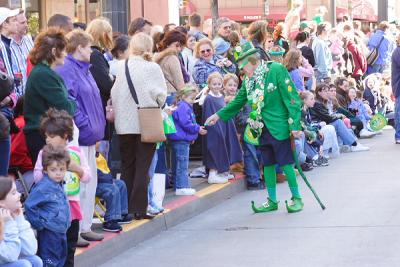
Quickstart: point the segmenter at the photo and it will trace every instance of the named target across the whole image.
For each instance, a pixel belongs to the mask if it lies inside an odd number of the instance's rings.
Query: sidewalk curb
[[[164,206],[169,210],[150,221],[148,220],[141,221],[131,225],[124,225],[124,231],[118,234],[105,233],[105,239],[101,242],[94,242],[94,245],[87,249],[84,249],[75,256],[75,266],[80,267],[85,267],[98,266],[106,262],[120,254],[124,251],[138,245],[138,244],[151,238],[170,228],[179,224],[217,205],[223,201],[232,197],[241,192],[246,191],[245,183],[245,179],[241,178],[232,180],[229,184],[223,185],[211,185],[199,192],[198,196],[190,196],[182,197]]]

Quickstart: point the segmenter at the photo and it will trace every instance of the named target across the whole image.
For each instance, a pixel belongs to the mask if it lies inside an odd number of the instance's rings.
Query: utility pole
[[[212,17],[213,33],[213,37],[215,36],[217,31],[216,27],[217,21],[219,17],[218,4],[218,0],[210,0],[210,4]]]
[[[332,27],[335,27],[337,23],[336,4],[336,0],[331,0],[330,3],[331,15],[332,23]]]
[[[383,21],[387,21],[388,19],[388,0],[379,0],[378,3],[378,22]]]

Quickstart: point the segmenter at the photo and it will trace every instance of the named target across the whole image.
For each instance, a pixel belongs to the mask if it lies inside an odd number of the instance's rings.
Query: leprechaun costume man
[[[257,208],[252,200],[252,208],[255,213],[275,211],[279,208],[276,194],[276,174],[275,165],[278,164],[286,175],[292,196],[292,203],[288,204],[286,200],[286,206],[289,213],[301,211],[304,205],[299,192],[293,165],[294,161],[290,138],[291,134],[295,137],[299,136],[301,128],[300,120],[301,116],[301,101],[287,70],[283,65],[273,62],[266,62],[261,60],[257,49],[249,41],[236,49],[236,56],[239,68],[243,70],[245,75],[242,85],[236,97],[225,107],[207,119],[206,125],[212,126],[220,119],[226,121],[235,116],[247,102],[252,108],[244,136],[244,141],[254,144],[259,145],[263,160],[265,181],[269,197],[267,202]]]

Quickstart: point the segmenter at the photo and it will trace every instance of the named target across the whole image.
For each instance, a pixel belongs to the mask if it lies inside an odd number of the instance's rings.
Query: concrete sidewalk
[[[338,266],[343,267],[374,266],[400,266],[400,214],[398,206],[400,202],[400,145],[395,145],[393,139],[394,130],[385,130],[383,135],[360,142],[371,147],[371,151],[344,154],[332,161],[329,167],[322,167],[307,173],[309,180],[327,207],[325,211],[321,209],[303,182],[299,180],[301,192],[305,203],[304,211],[296,214],[288,214],[284,206],[284,200],[291,198],[287,183],[278,185],[279,211],[267,214],[252,214],[249,201],[254,200],[259,204],[266,200],[266,193],[262,191],[246,191],[191,219],[163,232],[159,235],[128,250],[106,262],[101,266],[132,266],[195,267],[199,266],[216,267],[280,266],[313,267]]]
[[[165,212],[152,220],[147,220],[135,221],[127,225],[123,225],[123,232],[116,234],[114,233],[102,232],[100,223],[98,224],[94,223],[92,227],[94,231],[103,233],[105,237],[103,241],[99,242],[91,242],[89,248],[77,249],[75,259],[75,266],[82,266],[87,267],[94,266],[98,266],[111,258],[116,256],[122,252],[135,246],[144,241],[148,240],[157,235],[211,208],[245,190],[245,184],[243,174],[235,174],[235,178],[226,184],[215,184],[211,185],[207,183],[207,179],[199,178],[191,179],[190,183],[197,191],[194,196],[176,196],[172,190],[167,190],[164,203]],[[190,167],[194,168],[199,166],[199,162],[192,162]]]

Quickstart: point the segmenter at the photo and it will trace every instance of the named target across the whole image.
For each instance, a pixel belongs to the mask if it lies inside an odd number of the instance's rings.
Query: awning
[[[232,20],[239,22],[247,22],[264,19],[263,18],[264,12],[263,8],[259,7],[261,8],[220,8],[219,11],[219,17],[226,17]],[[209,11],[205,14],[204,18],[206,19],[211,18],[211,11]]]
[[[376,0],[352,0],[352,17],[357,20],[362,20],[372,22],[377,22],[378,18],[377,14],[377,10],[371,2],[372,1],[378,1]],[[340,3],[339,1],[339,6],[336,7],[336,13],[337,19],[342,19],[344,15],[348,15],[349,11],[348,10],[348,3]]]

